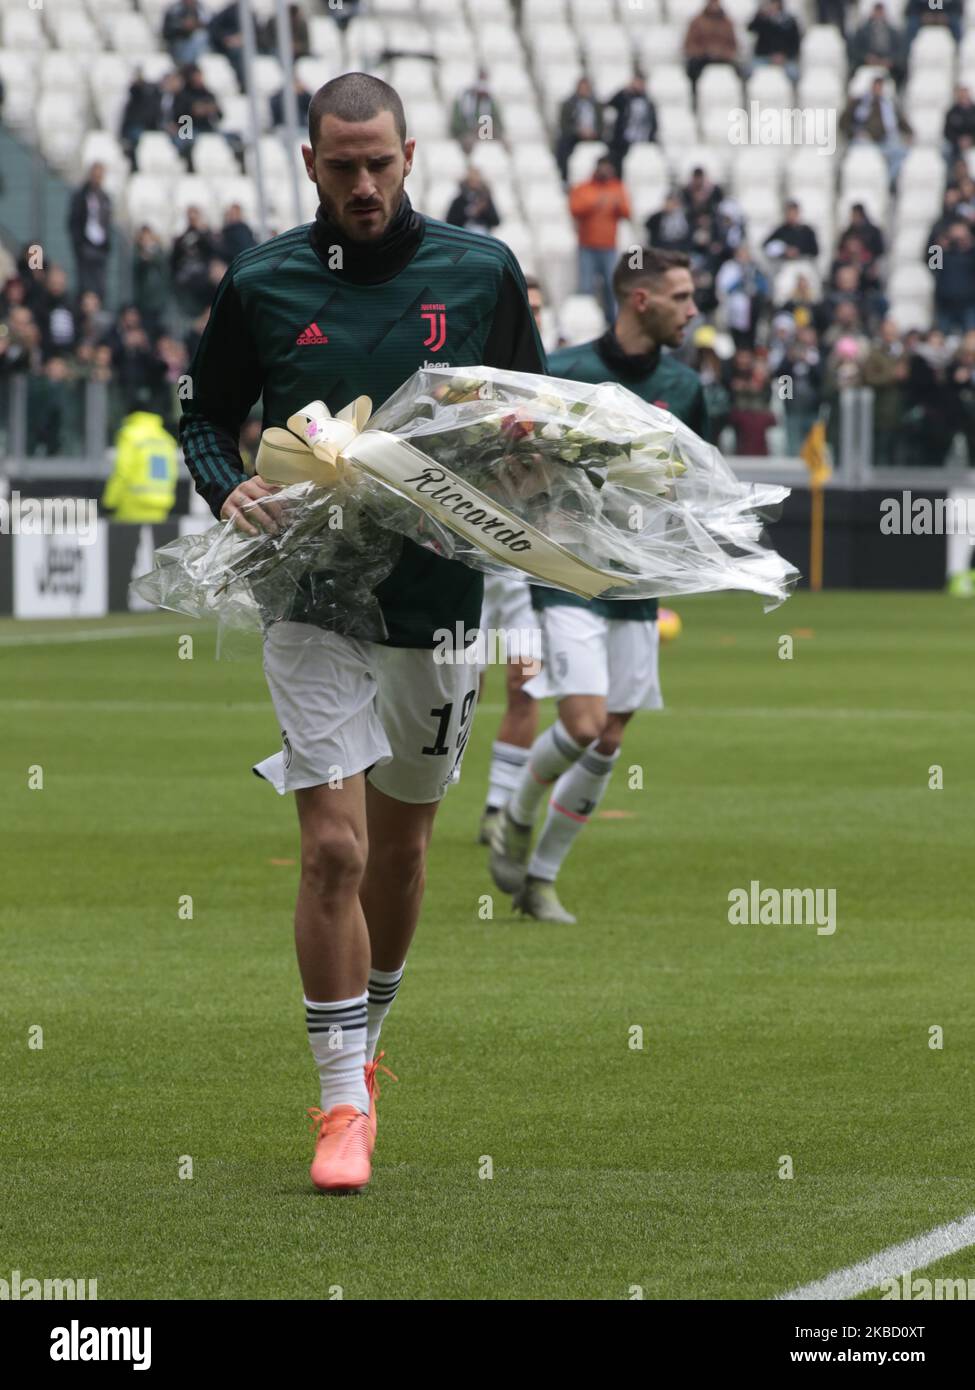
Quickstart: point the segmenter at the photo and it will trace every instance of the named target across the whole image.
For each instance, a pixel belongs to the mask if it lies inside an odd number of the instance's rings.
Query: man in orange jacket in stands
[[[579,245],[579,293],[595,295],[597,279],[599,283],[598,295],[608,324],[615,321],[616,307],[612,289],[612,277],[618,257],[617,244],[617,230],[619,221],[631,218],[630,202],[625,187],[617,175],[612,159],[608,155],[598,158],[592,179],[572,187],[569,197],[569,209],[576,222]]]

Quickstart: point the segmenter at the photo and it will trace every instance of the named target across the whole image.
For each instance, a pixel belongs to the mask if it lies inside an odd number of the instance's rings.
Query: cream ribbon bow
[[[336,486],[355,467],[376,479],[493,558],[533,577],[591,599],[610,587],[627,585],[633,580],[588,564],[406,441],[386,432],[364,428],[373,410],[370,398],[361,395],[333,416],[322,401],[314,401],[287,419],[287,429],[274,427],[264,431],[256,460],[256,471],[266,482],[283,486],[309,481],[326,488]]]

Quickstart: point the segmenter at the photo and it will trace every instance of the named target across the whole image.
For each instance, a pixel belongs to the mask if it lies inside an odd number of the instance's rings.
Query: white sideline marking
[[[132,626],[101,629],[84,629],[72,632],[0,635],[0,646],[8,647],[35,645],[62,644],[139,637],[167,635],[184,632],[186,627],[162,626],[150,628]]]
[[[884,1250],[855,1265],[834,1272],[823,1279],[778,1295],[776,1300],[830,1300],[847,1299],[876,1288],[886,1279],[922,1269],[943,1258],[975,1244],[975,1211],[956,1221],[942,1225],[925,1234]]]

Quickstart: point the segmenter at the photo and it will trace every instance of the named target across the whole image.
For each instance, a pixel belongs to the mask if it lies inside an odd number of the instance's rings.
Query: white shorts
[[[436,663],[431,649],[399,648],[357,640],[303,623],[278,622],[267,631],[264,644],[264,670],[281,731],[283,749],[252,769],[271,783],[280,794],[332,782],[369,769],[368,780],[387,796],[409,803],[437,802],[457,779],[472,723],[479,676],[476,665]]]
[[[540,656],[539,617],[532,608],[528,581],[520,578],[485,575],[484,598],[481,617],[481,630],[485,637],[485,648],[488,653],[503,651],[511,662],[527,663]],[[490,638],[488,629],[505,634],[502,648],[500,637]]]
[[[642,709],[657,710],[663,707],[658,668],[659,637],[656,620],[607,619],[587,609],[569,605],[557,605],[536,611],[542,630],[543,664],[541,674],[525,683],[524,690],[535,699],[550,697],[559,700],[571,695],[597,695],[607,699],[607,713],[628,713]]]

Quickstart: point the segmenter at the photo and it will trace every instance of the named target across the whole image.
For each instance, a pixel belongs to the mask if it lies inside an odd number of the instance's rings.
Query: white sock
[[[489,779],[489,786],[486,805],[490,809],[499,809],[506,804],[516,789],[522,773],[529,759],[531,750],[502,741],[495,741],[493,745]]]
[[[564,773],[554,788],[543,827],[527,869],[528,876],[554,881],[575,838],[587,822],[602,798],[608,786],[619,751],[613,754],[599,754],[593,743],[579,760]]]
[[[368,979],[366,1055],[367,1062],[373,1060],[383,1022],[396,996],[405,968],[405,964],[397,970],[386,972],[371,968]]]
[[[364,1075],[367,1021],[367,993],[354,998],[327,1002],[317,1002],[304,999],[309,1040],[319,1073],[321,1088],[321,1110],[328,1111],[337,1104],[352,1104],[365,1114],[369,1112],[369,1098]]]
[[[530,750],[530,757],[507,808],[512,820],[523,826],[533,825],[539,803],[548,788],[586,752],[586,745],[577,744],[567,732],[561,720],[557,719],[555,723],[538,737]]]

